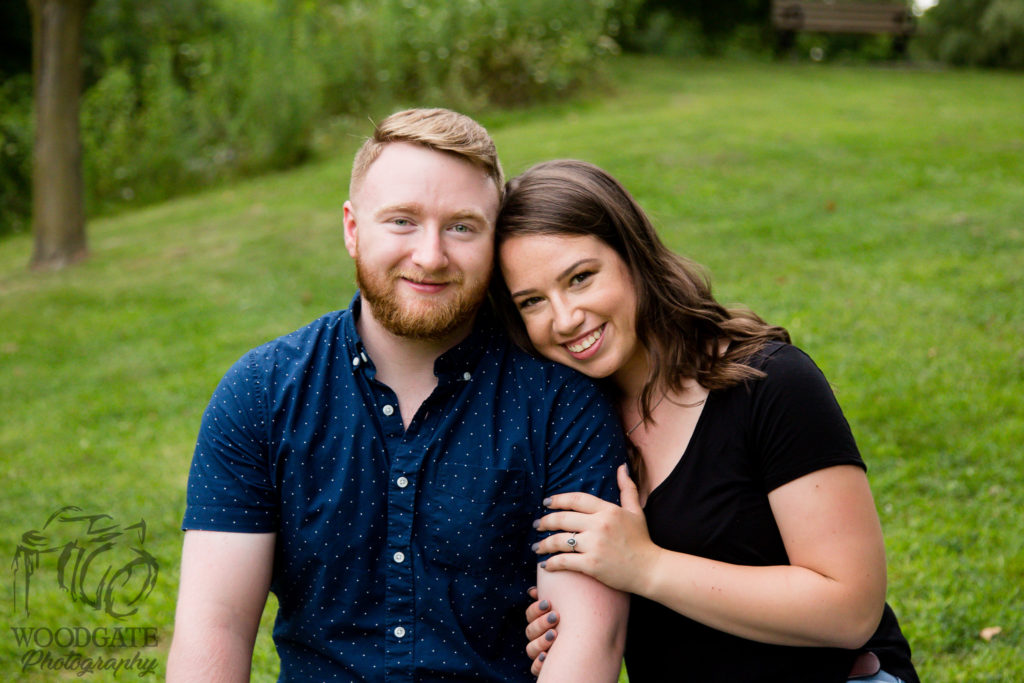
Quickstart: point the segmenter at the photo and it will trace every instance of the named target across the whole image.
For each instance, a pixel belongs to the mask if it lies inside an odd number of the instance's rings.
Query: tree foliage
[[[922,23],[921,40],[932,57],[949,64],[994,67],[1024,68],[1024,0],[943,0],[927,12]]]
[[[313,155],[317,133],[342,120],[361,121],[400,106],[448,106],[473,112],[493,105],[512,106],[566,94],[595,75],[603,56],[616,52],[619,29],[630,22],[639,0],[334,0],[96,0],[87,20],[83,52],[84,84],[81,119],[87,204],[91,214],[129,203],[154,200],[236,176],[295,165]],[[25,157],[20,141],[32,136],[21,123],[30,101],[25,90],[0,87],[0,131],[5,136],[0,153],[0,234],[25,223],[21,206],[4,198],[16,195]]]

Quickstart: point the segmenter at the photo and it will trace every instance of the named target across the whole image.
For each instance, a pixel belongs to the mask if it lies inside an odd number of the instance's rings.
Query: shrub
[[[31,194],[31,155],[33,143],[33,134],[31,96],[31,79],[27,75],[0,82],[0,237],[12,233],[28,230],[32,203]]]
[[[360,130],[365,130],[364,118],[398,106],[446,106],[473,112],[492,105],[513,106],[569,93],[597,73],[601,56],[617,52],[616,35],[631,19],[640,0],[388,0],[98,0],[87,20],[84,54],[86,81],[81,117],[88,212],[105,212],[125,202],[152,201],[224,179],[297,165],[313,154],[314,132],[333,120],[358,116]],[[0,126],[5,140],[0,152],[0,219],[9,213],[17,217],[11,224],[23,226],[31,206],[27,205],[28,117],[15,114],[4,95]]]
[[[1024,3],[1019,0],[943,0],[927,12],[922,20],[921,42],[931,57],[950,64],[995,67],[1024,68]]]

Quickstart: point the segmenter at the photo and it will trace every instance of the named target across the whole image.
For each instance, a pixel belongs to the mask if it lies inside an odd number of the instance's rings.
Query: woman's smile
[[[604,325],[574,340],[563,344],[569,351],[581,359],[597,352],[600,345],[599,343],[603,337]]]

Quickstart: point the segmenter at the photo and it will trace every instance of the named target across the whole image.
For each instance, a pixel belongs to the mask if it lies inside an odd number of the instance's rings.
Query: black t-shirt
[[[710,393],[683,457],[666,479],[650,493],[644,510],[653,542],[668,549],[739,565],[763,567],[790,563],[767,498],[769,492],[804,475],[828,467],[848,464],[864,467],[850,429],[823,374],[805,353],[788,344],[771,343],[749,363],[766,373],[766,377]],[[846,680],[856,652],[834,648],[790,647],[755,642],[712,629],[652,601],[636,596],[632,597],[625,662],[631,683],[658,681],[708,681],[739,682],[772,681],[819,683]],[[888,605],[878,630],[866,647],[878,653],[885,670],[911,683],[918,681],[910,661],[910,650]]]

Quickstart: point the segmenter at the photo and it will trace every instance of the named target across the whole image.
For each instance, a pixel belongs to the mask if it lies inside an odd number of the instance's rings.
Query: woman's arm
[[[544,516],[539,529],[576,531],[579,552],[556,555],[545,562],[548,571],[571,570],[583,572],[617,589],[642,595],[708,626],[749,639],[781,645],[857,648],[865,643],[877,627],[884,606],[886,575],[882,533],[865,473],[856,466],[831,467],[803,476],[769,493],[769,501],[790,560],[790,565],[759,567],[734,565],[662,549],[650,541],[634,484],[622,470],[619,477],[623,506],[619,507],[580,493],[555,496],[549,507],[564,510]],[[538,552],[564,551],[568,533],[557,533],[539,543]]]

